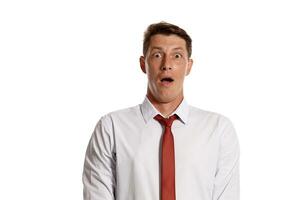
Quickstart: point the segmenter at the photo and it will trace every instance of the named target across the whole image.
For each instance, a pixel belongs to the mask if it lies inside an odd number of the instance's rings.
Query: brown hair
[[[188,34],[187,35],[186,31],[176,25],[165,22],[158,22],[160,23],[156,23],[149,25],[144,34],[143,49],[143,53],[145,57],[147,51],[149,47],[150,40],[152,36],[158,34],[169,35],[173,34],[176,35],[185,40],[186,44],[187,51],[188,53],[188,57],[190,57],[192,53],[192,40]]]

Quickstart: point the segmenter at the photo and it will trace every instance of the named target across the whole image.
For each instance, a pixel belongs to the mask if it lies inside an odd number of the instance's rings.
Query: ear
[[[141,70],[146,74],[145,64],[145,60],[144,56],[140,56],[140,60],[139,58]]]
[[[189,75],[193,64],[193,60],[189,58],[188,62],[188,66],[186,72],[186,76]]]

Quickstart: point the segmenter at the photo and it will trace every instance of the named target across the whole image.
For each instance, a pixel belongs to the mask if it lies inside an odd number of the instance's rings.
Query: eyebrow
[[[153,46],[151,50],[158,49],[159,50],[163,50],[161,49],[163,48],[159,47],[154,46],[154,48]]]
[[[153,46],[151,50],[158,49],[159,50],[163,50],[163,48],[156,46],[154,46],[154,48]],[[179,50],[183,51],[184,49],[181,47],[177,47],[171,50]]]
[[[184,49],[180,47],[176,47],[178,48],[174,48],[173,50],[182,50],[183,52]]]

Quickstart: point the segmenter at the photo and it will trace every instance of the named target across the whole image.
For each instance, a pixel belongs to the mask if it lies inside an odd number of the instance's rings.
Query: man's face
[[[178,98],[183,98],[183,85],[185,76],[188,75],[191,69],[193,61],[188,58],[188,53],[186,48],[186,44],[185,40],[176,35],[168,35],[157,34],[151,37],[149,47],[147,52],[145,56],[141,56],[140,61],[140,65],[143,72],[147,74],[148,78],[148,89],[147,94],[152,96],[158,101],[164,103],[170,102]]]

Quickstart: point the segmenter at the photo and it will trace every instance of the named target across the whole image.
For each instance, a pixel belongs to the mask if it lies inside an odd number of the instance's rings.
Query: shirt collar
[[[141,105],[141,109],[142,115],[146,123],[148,123],[148,121],[152,119],[158,114],[162,115],[163,116],[152,104],[148,98],[147,95]],[[170,115],[177,114],[181,121],[185,124],[187,124],[188,118],[189,107],[185,99],[183,99],[179,106],[178,105],[177,109]]]

